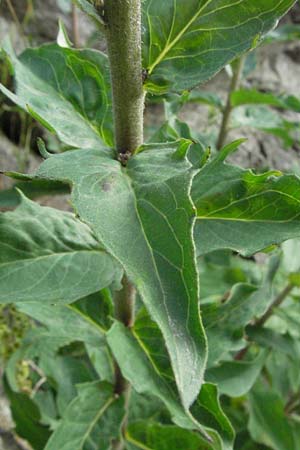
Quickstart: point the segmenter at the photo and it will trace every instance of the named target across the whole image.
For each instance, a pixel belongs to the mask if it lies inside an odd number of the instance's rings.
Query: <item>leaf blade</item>
[[[50,303],[69,303],[99,290],[110,285],[114,279],[121,277],[120,269],[114,260],[102,250],[100,245],[88,228],[70,214],[46,207],[42,207],[27,199],[23,195],[21,205],[13,212],[1,213],[0,218],[0,303],[16,302],[43,301]]]
[[[70,182],[73,186],[72,201],[80,217],[89,224],[106,249],[123,265],[129,277],[136,285],[145,304],[163,331],[171,358],[178,386],[184,405],[189,406],[198,394],[202,381],[206,358],[206,340],[201,321],[198,302],[198,280],[193,242],[191,236],[194,223],[194,211],[189,192],[194,173],[186,158],[175,158],[175,152],[180,146],[180,142],[173,145],[149,146],[130,161],[126,169],[106,154],[96,151],[79,150],[58,155],[45,161],[37,173],[36,178],[53,179]]]
[[[260,0],[248,0],[241,2],[231,2],[227,0],[211,0],[207,1],[191,0],[188,4],[183,0],[167,0],[163,2],[156,0],[145,0],[143,4],[143,13],[144,33],[143,40],[145,44],[143,50],[144,65],[149,74],[146,86],[152,93],[161,93],[170,90],[180,90],[189,89],[209,79],[223,67],[246,51],[256,46],[260,39],[275,26],[278,20],[293,4],[293,0],[260,2]]]

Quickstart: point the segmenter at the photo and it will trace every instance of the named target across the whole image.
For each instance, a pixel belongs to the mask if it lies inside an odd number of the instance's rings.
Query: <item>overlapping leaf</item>
[[[277,172],[269,172],[257,175],[251,171],[223,163],[232,146],[228,146],[196,175],[193,182],[192,195],[197,211],[198,218],[195,229],[195,238],[198,254],[204,254],[217,249],[233,249],[244,255],[250,255],[271,245],[280,243],[286,240],[300,236],[300,180],[297,176],[289,175],[282,175]]]
[[[144,66],[148,71],[149,75],[146,85],[147,90],[160,93],[169,90],[178,90],[189,89],[209,79],[223,67],[244,52],[256,46],[260,39],[275,26],[278,20],[293,4],[295,0],[245,0],[241,1],[225,0],[191,0],[187,2],[183,0],[143,0],[144,46],[143,50]]]
[[[93,383],[85,383],[78,386],[78,395],[69,405],[65,412],[60,424],[52,435],[44,450],[56,450],[60,449],[69,450],[92,450],[96,448],[99,450],[110,450],[112,439],[118,439],[124,414],[124,401],[122,397],[116,398],[113,387],[107,383],[91,382]]]
[[[211,443],[206,442],[207,448],[212,449],[232,449],[233,431],[228,420],[222,411],[218,399],[217,387],[208,383],[203,384],[200,394],[192,407],[191,412],[183,409],[176,388],[174,378],[162,336],[158,328],[145,312],[141,312],[138,317],[132,330],[128,331],[122,324],[116,323],[108,333],[108,342],[121,368],[124,375],[138,392],[158,397],[167,407],[174,423],[183,428],[190,430],[197,430],[212,439]]]
[[[299,442],[296,442],[291,421],[287,419],[284,409],[284,404],[277,392],[260,383],[259,383],[251,393],[250,398],[250,411],[249,430],[253,439],[257,442],[262,443],[275,450],[281,450],[292,449],[299,450]]]
[[[228,298],[225,303],[217,302],[202,305],[204,324],[208,339],[209,351],[209,356],[208,367],[215,365],[222,357],[224,358],[231,351],[238,351],[246,345],[243,340],[244,332],[244,327],[255,317],[260,317],[266,310],[273,300],[272,289],[272,283],[278,267],[278,260],[275,255],[271,260],[265,279],[261,287],[243,283],[238,284],[233,287]]]
[[[216,367],[209,369],[206,373],[206,380],[216,384],[222,394],[225,394],[231,397],[240,397],[246,394],[252,388],[258,377],[262,369],[267,356],[267,351],[262,351],[254,360],[245,362],[243,361],[225,361]]]
[[[127,429],[126,436],[127,446],[129,450],[147,449],[156,450],[164,450],[168,449],[177,450],[208,450],[207,442],[203,440],[199,434],[170,425],[162,425],[145,421],[140,421],[133,424]]]
[[[32,301],[54,303],[70,303],[92,293],[109,286],[115,279],[121,279],[121,269],[114,259],[103,251],[99,243],[86,225],[75,219],[73,215],[50,208],[40,206],[23,197],[21,205],[13,212],[1,213],[0,218],[0,303]]]
[[[107,154],[98,150],[79,150],[54,156],[45,161],[36,174],[36,178],[59,180],[69,182],[73,185],[72,201],[80,218],[88,223],[104,246],[124,267],[130,279],[135,283],[145,304],[163,332],[172,363],[178,388],[184,404],[188,406],[192,403],[200,390],[206,359],[206,342],[200,318],[198,300],[198,281],[192,233],[195,213],[190,197],[190,188],[193,174],[190,163],[180,154],[186,150],[186,142],[180,142],[173,145],[150,146],[130,160],[128,167],[124,168]]]
[[[110,79],[107,57],[100,52],[93,50],[77,50],[60,47],[54,44],[49,44],[33,49],[26,49],[18,59],[7,45],[6,49],[12,61],[15,75],[16,93],[14,94],[0,84],[0,90],[14,102],[26,110],[51,131],[56,132],[59,138],[66,144],[72,147],[88,148],[93,147],[98,148],[103,146],[103,140],[108,146],[113,144],[112,129],[113,124],[111,102]]]
[[[36,180],[31,182],[21,182],[17,183],[14,187],[0,191],[0,209],[8,209],[13,208],[19,205],[21,201],[21,198],[19,194],[17,189],[21,190],[28,198],[32,199],[46,195],[60,195],[69,193],[69,187],[63,183],[59,183],[53,182]]]

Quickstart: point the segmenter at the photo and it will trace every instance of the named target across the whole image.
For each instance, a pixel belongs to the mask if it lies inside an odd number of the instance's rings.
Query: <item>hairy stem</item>
[[[115,318],[123,323],[128,327],[132,326],[134,322],[134,311],[136,291],[133,285],[129,281],[125,275],[122,281],[122,290],[115,292],[114,298],[115,310]],[[117,363],[115,361],[115,393],[118,395],[124,395],[125,401],[125,409],[126,413],[122,425],[123,436],[127,425],[129,403],[130,399],[131,387],[127,380],[125,380]],[[123,450],[124,446],[123,440],[121,439],[113,443],[113,450]]]
[[[126,165],[126,159],[121,156],[129,157],[143,142],[143,121],[144,99],[141,50],[141,0],[104,0],[104,17],[110,67],[113,98],[113,105],[115,132],[116,150],[122,163]],[[133,325],[134,319],[135,288],[129,281],[125,275],[122,281],[122,290],[115,293],[114,298],[116,319],[122,322],[125,326],[129,327]],[[122,426],[123,436],[127,423],[130,394],[130,385],[124,378],[117,363],[115,362],[115,393],[124,396],[126,413]],[[122,438],[113,443],[114,450],[123,450],[124,442]]]
[[[244,65],[244,56],[242,56],[236,63],[233,69],[233,72],[229,90],[226,105],[224,110],[223,115],[220,131],[217,142],[217,149],[220,150],[226,143],[226,139],[228,134],[229,124],[231,116],[233,109],[231,102],[231,97],[232,93],[236,91],[240,85],[241,77]]]
[[[104,19],[106,23],[106,32],[110,65],[113,96],[113,104],[115,128],[115,133],[116,149],[119,154],[132,154],[143,142],[143,120],[144,98],[142,70],[141,47],[141,0],[105,0],[104,5]]]
[[[257,320],[255,326],[263,326],[267,320],[271,317],[274,311],[274,309],[281,305],[283,302],[293,289],[294,287],[292,284],[288,283],[286,287],[281,291],[265,313],[258,321]]]

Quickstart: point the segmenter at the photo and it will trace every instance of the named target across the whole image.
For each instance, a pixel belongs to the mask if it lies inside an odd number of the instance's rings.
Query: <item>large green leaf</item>
[[[101,150],[79,150],[53,156],[44,162],[36,174],[36,178],[54,179],[72,183],[72,202],[80,218],[89,224],[102,244],[123,266],[129,277],[137,287],[143,301],[163,333],[173,366],[177,384],[183,403],[187,407],[193,402],[200,390],[206,359],[206,341],[200,318],[198,299],[198,280],[192,235],[195,214],[190,195],[190,188],[194,173],[189,162],[180,154],[186,150],[186,141],[173,144],[150,146],[130,160],[126,169]]]
[[[82,384],[78,386],[78,395],[69,405],[65,412],[60,424],[52,435],[44,450],[56,450],[60,449],[67,450],[91,450],[95,449],[100,450],[109,450],[111,447],[111,441],[118,438],[124,414],[124,402],[122,397],[116,398],[113,387],[107,383],[94,382]]]
[[[191,412],[184,410],[181,404],[175,384],[174,378],[162,336],[158,328],[148,315],[143,313],[139,315],[135,324],[131,331],[127,330],[121,323],[116,323],[108,333],[107,339],[124,376],[128,379],[137,392],[154,396],[160,399],[167,407],[174,423],[183,428],[191,430],[197,430],[211,439],[211,443],[206,442],[209,449],[219,450],[232,449],[232,444],[234,433],[228,420],[220,407],[216,386],[208,383],[202,385],[200,394],[192,407]]]
[[[98,148],[103,145],[103,141],[108,145],[113,145],[112,129],[113,125],[111,102],[110,79],[107,57],[100,52],[93,50],[78,50],[60,47],[55,44],[48,44],[34,49],[26,49],[18,59],[9,47],[5,49],[9,52],[15,75],[16,95],[0,84],[0,90],[9,97],[12,101],[31,113],[31,115],[52,131],[56,132],[60,139],[69,146],[85,148],[94,147]]]
[[[223,0],[171,0],[143,0],[144,45],[143,50],[144,66],[148,71],[149,76],[145,87],[152,92],[159,93],[169,90],[178,90],[189,89],[209,79],[223,67],[246,51],[256,46],[262,37],[275,26],[278,20],[293,4],[295,0],[245,0],[241,1]]]
[[[108,286],[117,278],[121,278],[121,270],[119,265],[107,254],[102,250],[100,245],[88,227],[75,218],[72,214],[46,207],[42,207],[22,196],[22,203],[15,211],[0,214],[0,303],[30,301],[54,303],[69,303]]]
[[[234,147],[228,146],[216,157],[199,171],[193,180],[192,195],[197,211],[198,218],[195,229],[195,238],[198,254],[204,254],[214,250],[227,248],[238,251],[244,255],[250,255],[271,245],[280,243],[286,240],[300,236],[300,179],[293,175],[282,175],[277,172],[270,172],[256,175],[251,170],[247,170],[224,163],[226,157]]]

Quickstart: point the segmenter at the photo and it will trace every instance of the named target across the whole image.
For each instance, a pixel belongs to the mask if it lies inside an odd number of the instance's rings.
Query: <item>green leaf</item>
[[[45,161],[36,174],[36,178],[69,181],[72,185],[72,202],[80,218],[89,224],[103,245],[123,266],[127,274],[136,286],[144,303],[164,334],[165,341],[171,358],[177,384],[183,403],[187,407],[195,400],[201,386],[206,359],[206,341],[200,317],[198,301],[198,282],[194,246],[191,238],[194,224],[194,210],[190,195],[191,182],[194,175],[191,165],[185,157],[175,157],[176,150],[180,147],[181,142],[173,144],[147,146],[140,153],[130,160],[126,168],[99,150],[79,150],[54,156]]]
[[[143,5],[144,43],[143,52],[144,66],[148,71],[148,77],[145,88],[154,93],[161,93],[170,90],[180,90],[189,89],[208,80],[228,63],[257,45],[264,35],[276,25],[279,18],[286,13],[293,4],[295,0],[270,0],[262,2],[261,0],[246,0],[238,2],[232,2],[228,0],[190,0],[187,4],[186,0],[144,0]]]
[[[18,304],[18,310],[34,319],[40,326],[32,329],[23,337],[20,348],[13,354],[7,365],[6,372],[9,384],[16,392],[18,389],[18,384],[16,378],[16,372],[20,361],[28,359],[42,358],[45,360],[53,360],[59,349],[74,342],[83,342],[93,363],[96,363],[96,369],[102,380],[113,380],[111,357],[105,339],[105,335],[107,323],[107,307],[103,299],[98,293],[89,296],[76,302],[71,305],[53,305],[38,303],[24,303]],[[94,305],[93,310],[98,313],[96,317],[89,315],[89,307],[83,308],[84,303]]]
[[[254,106],[242,106],[235,109],[231,117],[231,127],[234,128],[247,127],[257,129],[276,136],[282,139],[285,146],[288,147],[294,144],[296,137],[296,132],[299,127],[299,123],[287,121],[279,114],[275,111],[262,105]],[[300,105],[294,105],[296,109]]]
[[[203,254],[220,249],[233,249],[244,255],[250,255],[271,245],[280,243],[286,240],[300,236],[300,179],[293,175],[282,175],[277,172],[269,172],[256,175],[251,171],[223,163],[230,149],[226,147],[220,154],[202,168],[193,180],[192,195],[197,211],[198,218],[195,229],[195,238],[198,254]]]
[[[60,449],[69,450],[80,450],[84,448],[86,450],[109,450],[111,447],[111,441],[118,438],[124,414],[124,402],[123,398],[116,398],[113,387],[107,383],[92,382],[78,385],[78,395],[68,406],[62,419],[60,424],[52,435],[44,450],[56,450]]]
[[[298,24],[293,24],[289,23],[281,26],[269,33],[265,38],[263,43],[266,44],[280,42],[284,42],[296,40],[300,39],[300,25]]]
[[[105,24],[102,17],[94,6],[92,1],[84,0],[73,0],[79,8],[94,20],[98,26],[104,26]]]
[[[236,91],[231,94],[231,103],[233,107],[250,104],[254,104],[256,105],[260,104],[272,106],[282,109],[287,110],[291,110],[296,112],[300,112],[300,100],[296,97],[291,95],[285,96],[281,96],[270,93],[261,92],[254,89],[241,89]]]
[[[40,410],[33,400],[31,400],[26,394],[13,392],[5,382],[5,391],[9,399],[12,415],[16,426],[15,430],[17,434],[27,440],[32,445],[35,450],[43,450],[50,435],[50,432],[48,428],[40,423],[41,417]]]
[[[263,347],[273,349],[281,352],[298,361],[300,358],[300,349],[298,348],[297,341],[288,334],[281,334],[268,328],[262,327],[248,326],[246,329],[246,333],[249,339],[254,342]]]
[[[231,351],[237,351],[244,347],[247,343],[243,340],[244,332],[244,328],[253,318],[262,316],[273,300],[272,289],[272,283],[278,267],[279,260],[276,256],[271,259],[268,271],[261,286],[259,287],[244,283],[237,284],[232,289],[229,297],[225,303],[220,301],[209,304],[202,305],[203,316],[204,324],[208,339],[209,355],[208,367],[212,367],[215,363],[226,356]]]
[[[217,388],[209,383],[203,384],[199,395],[190,412],[182,407],[174,381],[174,377],[161,333],[156,325],[147,314],[140,314],[131,332],[120,323],[115,323],[108,333],[107,338],[109,344],[125,378],[128,379],[138,393],[150,395],[157,397],[165,404],[171,415],[174,423],[180,427],[191,430],[197,430],[204,436],[210,436],[212,443],[208,448],[227,450],[232,449],[232,442],[234,438],[234,433],[228,420],[222,410],[218,400]]]
[[[0,84],[0,90],[14,102],[27,111],[38,121],[52,132],[56,132],[61,141],[72,147],[88,148],[92,147],[101,148],[104,142],[108,145],[113,145],[112,118],[110,79],[107,57],[100,52],[93,50],[79,50],[59,47],[55,44],[47,44],[35,49],[26,49],[18,59],[10,49],[6,49],[12,62],[15,74],[16,95]]]
[[[297,449],[297,445],[294,441],[293,431],[285,414],[283,401],[278,394],[265,386],[259,383],[250,395],[250,411],[249,430],[252,437],[255,441],[265,444],[275,450]]]
[[[18,190],[21,190],[24,194],[24,195],[30,199],[34,199],[46,195],[59,195],[68,194],[70,191],[69,186],[65,184],[60,182],[56,182],[45,180],[32,180],[34,181],[22,182],[16,183],[14,187],[9,189],[3,190],[0,191],[0,208],[13,208],[19,205],[21,201],[21,197]]]
[[[46,207],[42,207],[27,199],[23,195],[21,204],[14,212],[0,213],[0,303],[23,302],[29,301],[55,303],[70,303],[110,285],[116,279],[121,279],[121,270],[117,263],[107,254],[102,250],[99,243],[86,225],[75,219],[72,214]]]
[[[262,351],[252,362],[232,361],[227,361],[223,362],[218,366],[210,369],[205,373],[206,380],[217,385],[219,389],[220,393],[233,397],[239,397],[243,396],[252,388],[262,369],[266,359],[267,355],[266,351]]]
[[[126,439],[130,444],[129,448],[134,450],[138,449],[157,450],[206,450],[209,448],[207,442],[202,439],[200,435],[194,432],[188,431],[175,426],[158,424],[147,421],[139,421],[129,426],[126,431]]]

